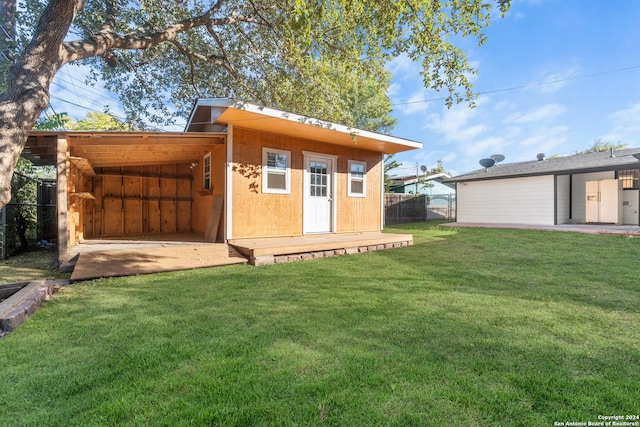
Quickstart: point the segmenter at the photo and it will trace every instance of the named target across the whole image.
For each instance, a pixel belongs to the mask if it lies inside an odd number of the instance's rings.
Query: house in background
[[[420,143],[344,126],[232,99],[199,99],[195,104],[184,132],[90,132],[32,131],[23,154],[37,165],[57,165],[58,250],[62,256],[90,239],[125,238],[142,240],[165,239],[177,233],[188,233],[204,242],[229,244],[254,261],[274,260],[277,255],[363,246],[383,248],[411,244],[412,236],[383,234],[383,155],[421,148]],[[337,241],[350,238],[345,244]]]
[[[391,177],[390,193],[407,194],[423,194],[432,196],[435,195],[455,195],[455,184],[444,181],[451,176],[445,173],[432,174],[434,175],[420,176],[413,175],[402,177]]]
[[[640,224],[640,188],[639,184],[640,162],[640,147],[613,151],[579,154],[564,157],[546,158],[541,153],[536,160],[514,163],[499,164],[447,179],[446,182],[455,183],[457,190],[457,223],[517,224],[544,225],[598,223],[604,224],[635,225]]]

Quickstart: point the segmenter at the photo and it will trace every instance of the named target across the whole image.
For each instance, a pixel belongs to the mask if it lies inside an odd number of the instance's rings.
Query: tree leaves
[[[142,1],[136,4],[120,0],[111,2],[89,1],[73,23],[74,32],[87,41],[105,28],[106,4],[111,3],[115,24],[112,35],[122,49],[107,62],[90,60],[97,77],[106,81],[108,88],[120,94],[129,118],[140,123],[146,120],[156,123],[172,122],[174,115],[185,116],[195,96],[232,96],[304,114],[321,113],[321,118],[346,124],[386,122],[378,128],[388,131],[393,122],[388,118],[389,108],[363,109],[373,119],[368,122],[359,110],[361,105],[353,95],[361,92],[379,100],[370,104],[385,104],[388,76],[384,71],[385,62],[403,53],[421,63],[424,86],[448,92],[447,105],[465,100],[473,103],[474,96],[468,76],[476,71],[468,63],[466,56],[451,40],[459,37],[476,36],[479,45],[485,41],[481,31],[490,21],[491,5],[478,0],[431,1],[427,0],[333,0],[329,1],[307,0],[223,0],[207,5],[201,2]],[[153,37],[177,24],[202,15],[212,13],[207,23],[179,33],[169,41],[137,50],[134,41]],[[498,0],[497,5],[501,8],[508,3]]]

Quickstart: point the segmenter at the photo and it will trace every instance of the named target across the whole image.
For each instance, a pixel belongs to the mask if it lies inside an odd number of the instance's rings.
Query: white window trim
[[[262,149],[262,193],[273,194],[290,194],[291,190],[290,179],[291,181],[291,152],[286,150],[282,150],[264,147]],[[271,172],[280,173],[284,173],[285,177],[285,189],[276,189],[268,188],[268,174],[270,173],[267,164],[268,153],[286,154],[286,170],[283,172],[279,170]]]
[[[211,190],[213,187],[211,179],[211,153],[208,153],[204,155],[203,160],[203,189],[206,190]],[[209,171],[207,174],[206,170],[207,158],[208,160],[209,167]],[[207,177],[208,175],[209,181],[209,186],[206,185]]]
[[[364,162],[352,160],[348,160],[348,197],[358,197],[362,198],[366,197],[366,188],[367,168],[367,164]],[[362,177],[355,177],[351,175],[351,168],[352,164],[363,165],[364,173]],[[362,193],[356,193],[352,192],[352,183],[354,180],[361,181],[363,185],[362,184],[363,189]]]

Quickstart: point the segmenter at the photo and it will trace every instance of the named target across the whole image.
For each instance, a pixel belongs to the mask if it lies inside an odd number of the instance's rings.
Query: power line
[[[549,81],[527,84],[505,88],[477,92],[477,95],[483,95],[502,92],[525,89],[535,87],[560,83],[575,80],[594,77],[637,69],[640,69],[640,65],[639,65],[629,67],[601,72],[586,75],[570,77]],[[391,104],[391,106],[399,106],[447,100],[447,97],[440,97],[438,98],[432,98],[427,100],[409,101],[401,103]]]
[[[96,87],[88,85],[81,80],[68,73],[69,78],[78,82],[83,85],[80,89],[98,96],[107,97],[119,103],[121,101],[117,97],[113,96],[106,88],[103,92],[96,89]],[[66,80],[61,76],[58,76],[57,80],[73,85],[77,87],[74,82],[70,82]]]

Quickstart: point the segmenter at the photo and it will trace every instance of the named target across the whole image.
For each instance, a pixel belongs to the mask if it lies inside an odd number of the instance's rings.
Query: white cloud
[[[457,142],[464,142],[475,138],[487,130],[487,126],[483,124],[468,124],[477,114],[477,108],[474,109],[461,105],[448,109],[445,108],[440,115],[434,114],[430,116],[426,127],[431,130],[439,133],[444,134],[445,139]]]
[[[526,138],[518,141],[516,150],[517,156],[513,161],[535,160],[538,153],[544,153],[549,156],[556,153],[570,140],[568,135],[570,128],[566,126],[557,126],[548,128],[538,128]]]
[[[495,104],[494,109],[493,107],[494,111],[501,111],[511,109],[513,109],[513,104],[510,102],[506,100],[502,100]]]
[[[420,68],[418,64],[409,58],[405,53],[388,62],[386,68],[391,73],[393,77],[393,81],[397,81],[409,79],[414,80],[419,74]]]
[[[522,123],[520,124],[548,121],[553,120],[566,111],[566,107],[555,103],[548,104],[525,113],[518,112],[510,115],[505,118],[505,123]]]
[[[626,133],[632,132],[636,133],[640,132],[640,101],[639,103],[632,105],[628,108],[615,112],[610,116],[614,124],[614,129],[617,131],[623,131]]]
[[[393,104],[393,109],[404,115],[411,115],[420,113],[424,113],[428,110],[429,104],[428,97],[429,91],[422,87],[412,93],[407,95],[409,96],[403,100]]]
[[[534,90],[539,93],[552,93],[557,91],[567,85],[570,80],[578,75],[579,71],[575,68],[570,68],[565,70],[557,72],[543,71],[536,80],[528,84],[528,88]]]
[[[640,102],[631,105],[627,108],[615,112],[609,115],[609,118],[613,127],[611,132],[598,137],[613,143],[621,143],[626,144],[630,147],[635,147],[640,146]]]

